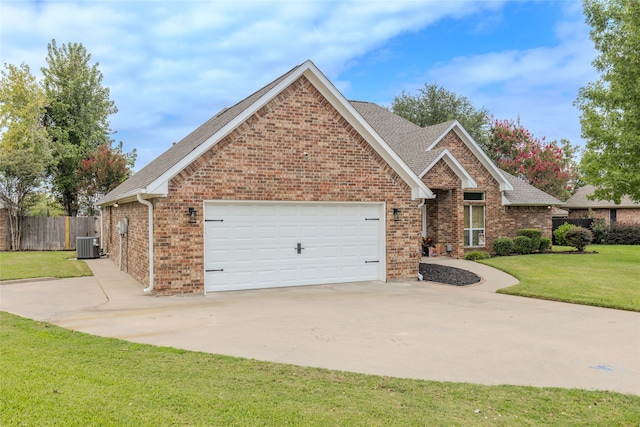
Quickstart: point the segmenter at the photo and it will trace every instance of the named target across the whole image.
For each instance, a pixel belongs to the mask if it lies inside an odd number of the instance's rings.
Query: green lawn
[[[68,277],[91,276],[92,273],[84,261],[72,260],[70,258],[76,258],[76,251],[43,251],[41,252],[0,252],[0,280],[7,280],[42,277],[52,277],[63,278]]]
[[[577,254],[563,253],[500,257],[479,261],[509,273],[520,280],[520,284],[499,290],[500,293],[605,307],[636,311],[640,311],[640,246],[604,245],[587,246],[586,251],[597,251],[597,254]],[[557,249],[562,252],[565,247]]]
[[[604,391],[508,386],[488,386],[392,378],[300,367],[137,344],[79,333],[0,312],[0,425],[70,425],[124,425],[147,426],[173,425],[306,426],[396,426],[423,425],[508,426],[514,425],[631,426],[640,422],[640,397]]]

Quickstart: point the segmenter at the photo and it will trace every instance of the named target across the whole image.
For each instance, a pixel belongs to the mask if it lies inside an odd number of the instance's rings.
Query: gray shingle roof
[[[450,121],[423,128],[396,115],[384,108],[373,103],[354,101],[350,102],[363,117],[389,144],[416,174],[420,174],[443,151],[438,149],[427,150],[432,143],[439,139],[454,121]],[[502,171],[506,178],[513,186],[515,190],[503,192],[510,205],[558,205],[563,203],[557,199],[514,176]]]
[[[623,197],[620,204],[616,205],[614,201],[594,200],[590,200],[586,197],[594,193],[596,187],[592,185],[586,185],[583,187],[579,188],[573,196],[568,199],[564,207],[576,209],[580,208],[584,209],[593,208],[640,208],[640,203],[635,203],[627,196]]]
[[[427,148],[436,141],[453,122],[451,121],[423,128],[405,119],[374,103],[355,101],[349,101],[352,105],[374,129],[407,164],[415,174],[420,174],[430,164],[434,157],[433,153],[428,153]]]
[[[563,205],[563,202],[543,191],[508,173],[502,170],[502,172],[515,189],[512,191],[504,191],[504,196],[510,205],[529,206],[558,205]]]

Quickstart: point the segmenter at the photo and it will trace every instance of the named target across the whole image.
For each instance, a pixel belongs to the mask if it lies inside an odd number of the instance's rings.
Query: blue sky
[[[126,151],[138,149],[137,170],[220,110],[234,104],[308,58],[312,60],[348,99],[371,101],[387,106],[403,91],[414,93],[426,83],[435,82],[469,99],[478,107],[484,106],[498,118],[518,118],[536,136],[550,140],[566,138],[581,146],[579,112],[572,106],[579,88],[598,77],[591,65],[596,54],[590,42],[580,0],[440,1],[399,0],[187,1],[0,1],[0,63],[27,63],[36,76],[41,77],[40,68],[46,64],[47,44],[54,38],[60,43],[81,42],[99,65],[119,112],[110,118],[115,140],[122,140]]]

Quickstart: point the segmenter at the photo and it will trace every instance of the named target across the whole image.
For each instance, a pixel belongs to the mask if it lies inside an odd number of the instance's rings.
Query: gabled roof
[[[511,184],[513,186],[513,190],[503,191],[503,205],[520,206],[542,206],[546,205],[551,206],[563,205],[564,203],[556,198],[541,190],[510,174],[505,171],[501,171]]]
[[[448,149],[443,149],[439,150],[433,150],[427,151],[431,158],[423,171],[419,175],[420,179],[442,159],[461,181],[461,188],[477,188],[477,184],[466,170],[451,153]]]
[[[457,120],[450,122],[450,124],[448,128],[444,130],[441,136],[435,141],[429,145],[428,149],[434,149],[443,137],[452,130],[459,136],[462,141],[498,183],[501,191],[511,191],[514,189],[510,180],[506,179],[505,175],[503,175],[503,171],[497,167]]]
[[[512,185],[466,131],[458,121],[453,120],[423,128],[396,115],[387,109],[372,103],[355,101],[350,102],[378,133],[386,139],[389,144],[409,166],[414,172],[420,176],[428,165],[431,159],[430,151],[437,149],[437,145],[450,131],[454,131],[499,184],[501,190],[513,190]]]
[[[141,169],[99,201],[98,205],[107,205],[118,200],[125,199],[144,190],[177,164],[213,135],[234,119],[288,76],[301,66],[297,66],[280,77],[233,106],[222,110],[203,124]],[[146,194],[150,191],[142,191]]]
[[[615,201],[593,200],[589,200],[587,196],[592,195],[597,187],[590,185],[585,185],[577,190],[575,194],[568,199],[564,207],[567,208],[579,209],[598,208],[610,208],[614,209],[623,208],[640,208],[640,203],[633,202],[631,198],[627,196],[622,197],[620,204],[615,204]]]
[[[167,195],[169,180],[181,171],[280,93],[301,76],[305,76],[342,115],[411,188],[413,199],[436,197],[379,134],[374,130],[311,61],[306,61],[230,108],[222,111],[170,148],[99,201],[98,205],[109,205],[119,201],[133,199],[136,194],[146,194],[148,198]]]

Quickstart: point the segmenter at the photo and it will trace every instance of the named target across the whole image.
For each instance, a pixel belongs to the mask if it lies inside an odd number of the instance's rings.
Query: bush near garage
[[[583,227],[574,227],[566,232],[564,237],[566,241],[567,245],[576,248],[580,252],[584,251],[585,247],[592,242],[593,238],[591,231]]]
[[[540,246],[539,250],[540,252],[544,252],[548,251],[551,247],[552,241],[550,238],[542,237],[540,240]]]
[[[513,253],[513,239],[506,237],[499,237],[494,240],[493,245],[493,249],[496,254],[502,256],[507,256]]]
[[[556,245],[563,246],[568,246],[567,241],[566,243],[565,236],[566,232],[575,226],[571,224],[565,222],[564,224],[560,226],[555,230],[553,232],[553,238]]]
[[[465,253],[464,259],[474,261],[482,259],[488,259],[491,257],[489,253],[485,251],[473,251],[466,254]]]
[[[617,224],[610,228],[605,238],[606,244],[625,245],[640,245],[640,224]]]
[[[526,236],[516,236],[513,240],[513,252],[517,254],[524,255],[532,253],[532,243],[530,238]]]
[[[607,226],[606,222],[604,218],[597,218],[593,220],[590,228],[593,234],[593,244],[604,244],[607,236]]]
[[[531,238],[531,252],[537,252],[540,248],[540,241],[542,237],[542,232],[540,229],[532,228],[528,228],[524,229],[517,230],[516,236],[525,236]]]

